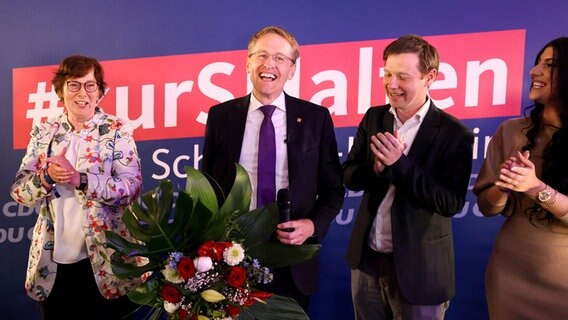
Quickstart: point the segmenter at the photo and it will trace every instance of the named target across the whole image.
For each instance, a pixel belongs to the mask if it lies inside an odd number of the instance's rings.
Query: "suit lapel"
[[[250,94],[246,96],[237,100],[234,106],[228,116],[226,124],[229,129],[227,132],[234,133],[229,137],[228,152],[228,162],[233,163],[238,162],[240,158],[241,148],[243,140],[246,123],[247,115],[250,102]]]
[[[306,123],[304,116],[305,109],[299,104],[297,100],[285,94],[286,112],[286,124],[287,136],[286,140],[288,163],[288,177],[290,186],[294,185],[295,175],[299,170],[298,166],[302,160],[297,158],[302,156],[301,145],[304,127]]]
[[[389,108],[385,108],[384,112],[385,112],[384,116],[380,118],[382,118],[382,124],[380,132],[388,132],[392,134],[393,132],[394,120],[394,116],[390,111],[389,113]]]
[[[439,130],[439,111],[435,105],[430,101],[430,107],[422,123],[409,152],[408,156],[413,159],[419,162],[424,158],[431,144],[434,140]]]
[[[300,105],[293,99],[289,96],[285,94],[286,108],[286,123],[287,137],[288,151],[290,151],[290,146],[294,145],[301,139],[301,135],[304,125],[304,120],[303,111]]]

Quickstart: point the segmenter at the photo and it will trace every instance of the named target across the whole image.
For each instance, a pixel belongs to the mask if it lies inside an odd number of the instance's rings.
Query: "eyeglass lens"
[[[67,86],[68,90],[72,92],[76,92],[80,90],[83,85],[84,87],[86,92],[92,93],[93,92],[97,91],[98,87],[97,83],[93,81],[89,81],[83,84],[83,83],[76,81],[67,81]]]

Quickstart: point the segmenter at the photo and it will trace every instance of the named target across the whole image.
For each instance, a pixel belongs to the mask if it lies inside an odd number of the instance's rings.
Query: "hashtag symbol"
[[[58,104],[59,99],[53,88],[48,92],[46,92],[46,82],[38,82],[37,89],[35,93],[29,94],[28,103],[34,103],[34,108],[26,111],[26,119],[33,119],[33,125],[39,125],[44,117],[45,118],[55,117],[61,113],[63,108],[59,107]],[[44,108],[44,102],[49,102],[48,108]]]

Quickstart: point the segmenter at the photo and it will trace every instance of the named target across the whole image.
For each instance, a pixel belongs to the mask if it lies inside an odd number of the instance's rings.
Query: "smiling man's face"
[[[249,54],[247,62],[247,71],[253,85],[253,94],[262,104],[271,104],[282,92],[286,81],[292,79],[295,72],[296,66],[290,57],[292,57],[292,48],[289,42],[284,38],[274,33],[268,33],[259,38]]]

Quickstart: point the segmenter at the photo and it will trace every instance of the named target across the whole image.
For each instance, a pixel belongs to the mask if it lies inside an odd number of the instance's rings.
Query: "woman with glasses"
[[[502,215],[506,218],[496,238],[486,274],[486,293],[490,319],[568,319],[568,157],[568,38],[564,37],[553,40],[544,46],[538,54],[534,65],[530,71],[531,84],[529,96],[535,103],[526,110],[526,117],[510,119],[501,124],[490,143],[484,163],[480,171],[473,190],[478,197],[478,204],[482,213],[487,216]]]
[[[124,294],[136,283],[117,279],[112,272],[110,262],[113,251],[104,247],[106,230],[112,230],[124,236],[128,234],[122,219],[123,209],[138,197],[142,184],[139,159],[132,135],[132,127],[114,116],[104,113],[98,104],[105,91],[102,67],[96,59],[83,56],[71,56],[64,59],[55,73],[52,83],[57,94],[64,107],[63,113],[34,127],[31,132],[31,139],[11,190],[12,197],[20,204],[31,207],[39,204],[39,215],[33,232],[25,285],[28,295],[39,302],[42,319],[63,319],[71,317],[69,310],[84,310],[77,318],[86,319],[124,319],[132,315],[135,305],[130,302]]]

